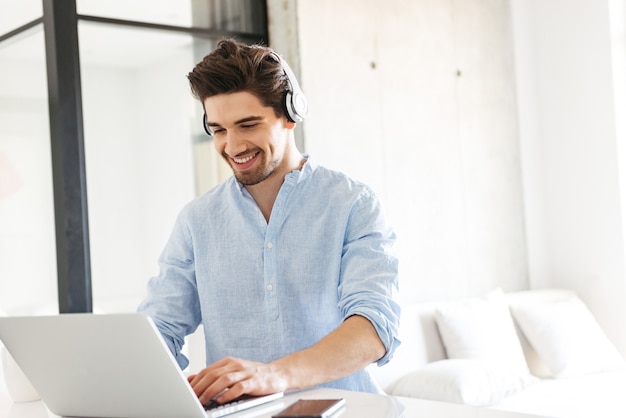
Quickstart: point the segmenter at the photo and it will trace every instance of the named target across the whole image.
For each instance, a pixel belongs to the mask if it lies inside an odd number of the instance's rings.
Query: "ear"
[[[291,121],[286,118],[288,117],[283,117],[283,125],[285,129],[291,130],[295,129],[296,125],[296,123]]]

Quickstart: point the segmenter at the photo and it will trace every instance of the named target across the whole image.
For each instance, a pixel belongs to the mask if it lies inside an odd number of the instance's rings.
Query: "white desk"
[[[482,408],[478,408],[461,405],[399,397],[390,397],[365,393],[331,389],[312,389],[288,394],[282,399],[274,401],[269,404],[228,416],[228,418],[267,418],[298,399],[333,398],[343,397],[347,401],[345,411],[338,417],[343,418],[504,418],[531,418],[530,415],[505,412]],[[13,403],[5,392],[0,391],[0,418],[57,418],[58,416],[50,413],[41,401],[25,403]]]

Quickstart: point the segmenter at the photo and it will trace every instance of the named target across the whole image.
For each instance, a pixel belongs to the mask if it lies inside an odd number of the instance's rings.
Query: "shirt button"
[[[268,284],[266,287],[267,291],[271,291],[273,290],[273,286],[272,284]]]
[[[270,242],[267,243],[267,248],[271,249],[273,246],[274,245]]]

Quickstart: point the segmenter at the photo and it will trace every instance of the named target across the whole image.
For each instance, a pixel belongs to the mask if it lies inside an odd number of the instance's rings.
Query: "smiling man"
[[[250,46],[225,39],[188,74],[193,94],[203,104],[205,129],[212,138],[215,147],[232,169],[234,176],[191,202],[182,210],[159,260],[160,272],[148,282],[148,295],[138,310],[151,316],[182,369],[189,363],[181,352],[185,337],[202,324],[205,335],[207,367],[188,378],[201,402],[227,402],[244,394],[261,395],[318,385],[353,390],[375,392],[380,390],[363,367],[376,361],[380,366],[388,362],[399,343],[397,336],[400,310],[397,302],[398,262],[393,252],[395,234],[385,219],[380,203],[371,189],[341,173],[319,166],[295,146],[294,128],[306,115],[306,101],[289,66],[273,50],[259,45]]]

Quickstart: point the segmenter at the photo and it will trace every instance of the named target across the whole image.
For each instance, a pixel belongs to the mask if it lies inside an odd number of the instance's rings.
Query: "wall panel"
[[[298,2],[298,27],[303,84],[311,105],[311,118],[304,123],[306,151],[323,164],[343,171],[371,185],[381,197],[399,237],[398,250],[401,262],[401,294],[406,301],[482,294],[498,286],[508,290],[528,288],[528,282],[512,52],[509,3],[503,0],[481,1],[390,0],[342,1]]]

